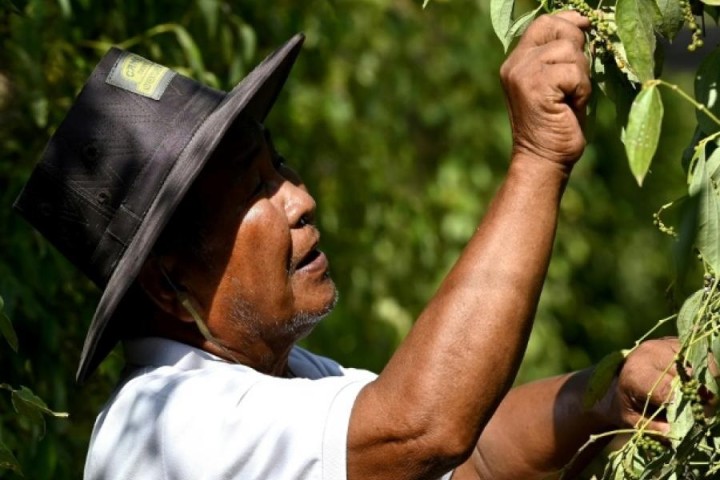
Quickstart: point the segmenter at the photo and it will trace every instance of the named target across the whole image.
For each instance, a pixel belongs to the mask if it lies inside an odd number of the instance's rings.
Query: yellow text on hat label
[[[106,80],[107,83],[131,92],[157,100],[159,100],[167,87],[175,72],[166,67],[147,60],[137,55],[127,52],[122,52],[111,71]]]

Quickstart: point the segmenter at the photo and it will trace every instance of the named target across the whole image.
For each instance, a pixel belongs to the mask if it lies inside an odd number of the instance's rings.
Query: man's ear
[[[184,285],[179,281],[174,280],[168,272],[172,272],[172,262],[168,259],[151,256],[146,261],[139,273],[137,278],[137,282],[146,294],[158,308],[166,314],[188,323],[193,323],[194,319],[188,310],[182,304],[182,297],[189,295]]]

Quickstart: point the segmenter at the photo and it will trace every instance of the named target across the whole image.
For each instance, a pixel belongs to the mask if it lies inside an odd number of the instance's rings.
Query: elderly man
[[[551,252],[560,199],[573,166],[585,147],[580,123],[590,91],[583,31],[589,23],[575,13],[542,17],[531,26],[501,70],[508,100],[514,143],[508,175],[469,244],[396,353],[379,375],[347,368],[294,346],[335,305],[336,293],[314,223],[315,201],[275,149],[263,123],[298,53],[302,37],[293,37],[229,93],[215,91],[130,53],[113,50],[104,57],[55,134],[16,206],[104,291],[83,350],[77,379],[82,382],[120,339],[124,343],[128,372],[97,419],[84,472],[87,479],[433,479],[541,479],[562,467],[591,434],[638,421],[646,393],[675,353],[672,341],[647,342],[625,361],[608,393],[589,411],[580,402],[590,371],[543,380],[508,391],[523,354]],[[655,391],[654,402],[666,399],[668,375]]]

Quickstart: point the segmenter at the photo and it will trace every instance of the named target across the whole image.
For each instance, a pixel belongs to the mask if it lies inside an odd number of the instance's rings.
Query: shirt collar
[[[216,366],[221,364],[230,365],[227,361],[213,354],[186,344],[165,338],[157,337],[146,337],[137,339],[128,340],[124,342],[124,352],[127,363],[132,367],[152,367],[171,366],[183,370],[191,370]],[[232,366],[251,370],[248,366],[236,364]]]

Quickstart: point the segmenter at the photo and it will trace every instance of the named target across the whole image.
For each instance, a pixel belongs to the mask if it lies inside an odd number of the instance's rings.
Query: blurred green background
[[[340,293],[339,306],[304,343],[313,350],[350,365],[379,371],[402,339],[475,228],[507,167],[511,138],[497,71],[505,55],[490,26],[489,0],[433,0],[424,11],[419,0],[194,0],[0,0],[0,295],[20,337],[18,354],[0,342],[0,382],[29,386],[54,409],[70,412],[70,419],[49,419],[45,436],[38,442],[38,428],[15,415],[7,393],[0,390],[0,439],[16,454],[28,479],[79,479],[94,417],[112,389],[123,360],[116,352],[85,387],[75,386],[74,377],[84,332],[100,294],[10,208],[45,144],[99,58],[110,45],[119,45],[219,88],[229,89],[270,51],[299,30],[307,35],[304,51],[269,121],[279,148],[303,176],[318,201],[323,250],[327,252]],[[612,349],[625,348],[674,307],[666,293],[671,279],[670,240],[652,227],[652,212],[684,191],[679,155],[691,136],[694,112],[663,91],[667,116],[658,159],[642,190],[636,186],[627,167],[612,106],[602,100],[591,132],[592,142],[567,187],[554,255],[531,340],[518,382],[588,366]],[[691,90],[692,76],[679,70],[669,78]]]

